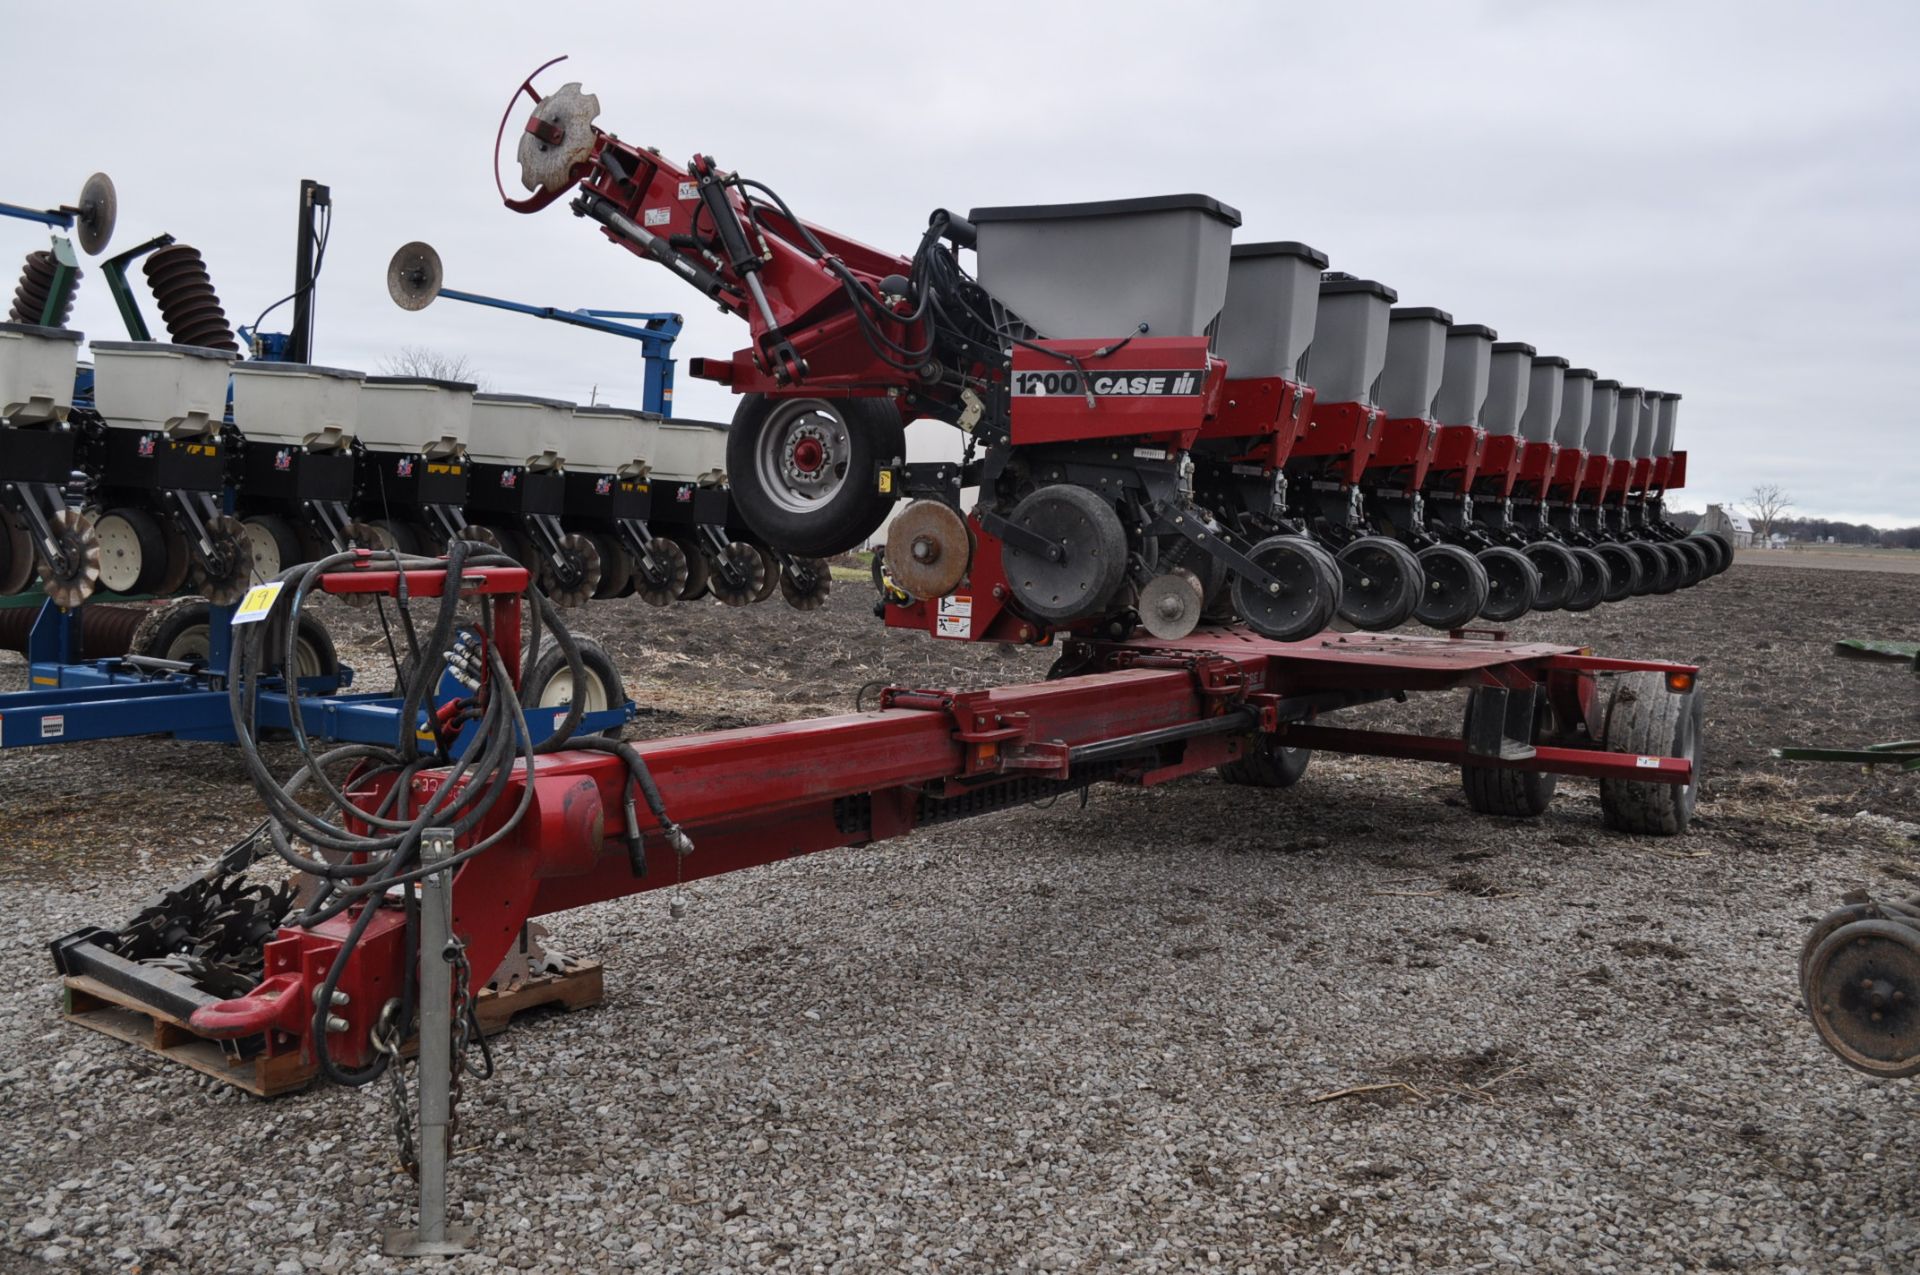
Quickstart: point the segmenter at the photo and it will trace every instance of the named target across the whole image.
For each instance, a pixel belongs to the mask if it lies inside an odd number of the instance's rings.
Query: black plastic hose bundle
[[[323,576],[368,561],[364,551],[343,553],[292,567],[280,575],[281,589],[267,618],[235,628],[229,675],[229,701],[241,755],[269,814],[269,835],[277,855],[321,884],[293,925],[314,926],[363,903],[315,1001],[312,1037],[319,1069],[336,1084],[363,1085],[381,1076],[389,1060],[384,1053],[364,1069],[336,1067],[327,1050],[326,1023],[345,964],[389,891],[399,887],[407,914],[407,951],[417,950],[417,884],[430,871],[420,863],[420,840],[427,829],[446,828],[462,840],[493,814],[519,765],[533,770],[536,757],[570,746],[620,754],[672,846],[684,853],[685,837],[669,819],[643,760],[630,746],[606,739],[571,740],[584,712],[584,699],[575,699],[550,736],[535,742],[492,631],[486,595],[466,625],[482,637],[489,675],[472,713],[475,728],[470,745],[457,761],[424,749],[412,726],[434,691],[460,620],[461,590],[451,583],[441,591],[425,640],[419,640],[405,589],[397,599],[408,648],[399,745],[347,744],[316,753],[305,728],[299,696],[288,697],[291,732],[303,764],[284,782],[273,774],[260,753],[255,728],[257,701],[266,670],[296,668],[294,643],[301,609]],[[380,551],[371,555],[374,568],[461,575],[471,568],[519,566],[496,549],[477,542],[455,541],[444,559]],[[523,668],[538,661],[542,629],[550,629],[578,686],[587,679],[578,648],[547,598],[529,581],[523,611],[532,646]],[[515,807],[490,832],[433,866],[432,872],[455,868],[510,837],[532,804],[534,786],[524,783]],[[373,810],[356,805],[329,771],[351,763],[356,787],[391,777],[385,797]],[[421,769],[445,768],[445,781],[417,812],[406,816],[398,807]],[[411,1029],[416,1003],[416,964],[410,960],[398,1018],[402,1037]],[[284,645],[269,658],[268,635],[279,634]],[[628,799],[629,840],[640,834]],[[310,788],[319,790],[313,805],[301,799]]]

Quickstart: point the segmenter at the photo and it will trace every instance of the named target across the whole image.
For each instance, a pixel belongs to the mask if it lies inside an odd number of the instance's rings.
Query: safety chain
[[[387,1072],[393,1081],[388,1101],[392,1111],[400,1167],[416,1183],[419,1179],[419,1161],[413,1133],[411,1110],[400,1047],[398,1017],[401,1003],[397,998],[388,1000],[382,1008],[377,1024],[369,1036],[374,1049],[388,1058]]]

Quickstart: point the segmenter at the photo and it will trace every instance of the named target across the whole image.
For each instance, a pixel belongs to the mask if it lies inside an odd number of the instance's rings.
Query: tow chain
[[[399,1166],[406,1175],[417,1183],[419,1179],[419,1162],[412,1126],[411,1111],[401,1054],[398,1019],[401,1003],[397,998],[388,1000],[383,1006],[377,1024],[369,1036],[373,1049],[389,1058],[386,1070],[393,1082],[388,1096],[394,1124]]]

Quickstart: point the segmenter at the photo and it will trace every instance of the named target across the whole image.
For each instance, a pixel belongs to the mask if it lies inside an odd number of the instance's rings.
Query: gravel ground
[[[1900,669],[1809,660],[1833,636],[1891,636],[1920,600],[1920,579],[1739,569],[1695,594],[1540,625],[1525,636],[1583,636],[1606,651],[1705,659],[1717,773],[1690,837],[1640,842],[1601,831],[1592,786],[1573,782],[1538,824],[1490,822],[1467,813],[1446,770],[1324,755],[1290,792],[1227,789],[1208,776],[1150,792],[1119,790],[702,883],[677,923],[657,894],[552,917],[553,944],[606,962],[606,1005],[522,1020],[497,1041],[500,1076],[468,1087],[453,1186],[485,1253],[440,1266],[447,1271],[778,1270],[1913,1270],[1920,1262],[1919,1186],[1902,1150],[1920,1105],[1912,1087],[1858,1077],[1822,1051],[1799,1009],[1792,971],[1802,930],[1846,888],[1920,880],[1909,780],[1783,771],[1763,759],[1784,732],[1899,734],[1912,725],[1913,679]],[[130,912],[154,876],[179,876],[248,819],[252,801],[221,749],[172,744],[91,746],[0,756],[0,1270],[15,1271],[378,1272],[380,1231],[410,1216],[380,1092],[318,1091],[263,1104],[58,1020],[46,940]],[[651,708],[646,733],[820,711],[877,676],[917,683],[1026,676],[1040,662],[877,633],[855,600],[821,611],[591,608],[579,627],[608,639]],[[1382,718],[1440,730],[1457,718],[1441,703]]]

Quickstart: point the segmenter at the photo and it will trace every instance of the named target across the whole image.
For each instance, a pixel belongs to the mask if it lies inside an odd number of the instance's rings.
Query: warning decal
[[[972,620],[973,610],[971,594],[953,594],[940,598],[937,611],[935,637],[969,640],[972,636]]]

